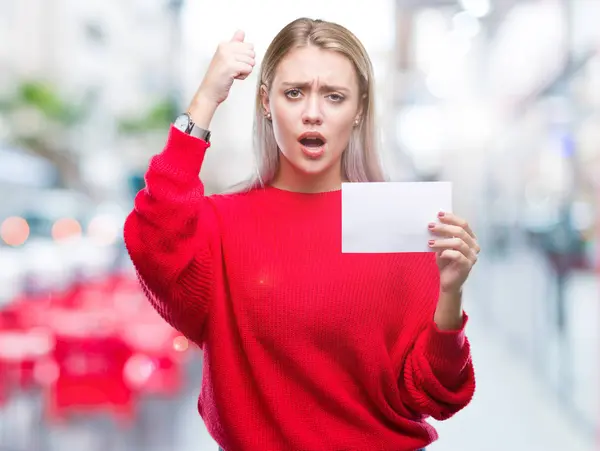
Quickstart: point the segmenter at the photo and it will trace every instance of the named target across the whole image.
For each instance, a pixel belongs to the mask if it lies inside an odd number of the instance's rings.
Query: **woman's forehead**
[[[355,71],[352,64],[348,58],[339,52],[328,50],[323,50],[313,46],[309,46],[296,49],[287,54],[280,63],[277,69],[274,82],[281,84],[289,84],[312,85],[350,88],[357,84],[357,79]]]

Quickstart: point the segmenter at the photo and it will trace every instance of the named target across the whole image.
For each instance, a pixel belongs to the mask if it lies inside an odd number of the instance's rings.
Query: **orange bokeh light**
[[[179,336],[173,339],[173,346],[175,350],[179,352],[183,352],[187,350],[189,346],[189,343],[187,339],[183,336]]]
[[[87,228],[87,235],[94,240],[94,242],[100,245],[112,245],[118,238],[118,230],[110,223],[110,219],[102,216],[97,216],[90,221]]]
[[[4,220],[0,228],[0,236],[5,243],[10,246],[18,246],[24,244],[28,238],[30,233],[30,229],[26,220],[20,217],[9,217]]]
[[[80,224],[77,220],[69,218],[64,218],[56,221],[52,228],[52,236],[54,240],[59,241],[71,238],[80,237],[82,233],[82,229]]]

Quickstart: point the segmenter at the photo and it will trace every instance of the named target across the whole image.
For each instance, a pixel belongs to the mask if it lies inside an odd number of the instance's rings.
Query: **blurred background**
[[[430,451],[595,450],[600,402],[597,207],[600,163],[600,0],[397,0],[280,2],[273,0],[92,0],[0,0],[0,451],[141,450],[216,450],[195,410],[202,362],[200,352],[158,318],[139,291],[122,243],[122,226],[151,156],[162,149],[171,120],[187,106],[218,44],[240,27],[256,48],[259,62],[269,42],[286,23],[301,16],[331,20],[347,26],[365,43],[375,65],[383,158],[391,180],[449,180],[454,182],[455,210],[471,222],[485,250],[467,288],[470,330],[479,388],[471,406],[446,423],[438,424],[440,439]],[[225,189],[252,173],[251,126],[256,73],[247,81],[235,84],[229,100],[220,108],[212,126],[214,141],[201,175],[211,193]]]

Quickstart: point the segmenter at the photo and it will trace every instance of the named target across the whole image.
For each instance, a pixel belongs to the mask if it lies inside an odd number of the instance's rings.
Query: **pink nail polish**
[[[445,216],[445,212],[439,212],[438,215],[439,217],[443,217]]]
[[[428,226],[429,229],[434,229],[435,227],[435,223],[429,223]]]
[[[433,240],[429,240],[428,242],[429,246],[433,246],[435,243],[435,241]]]

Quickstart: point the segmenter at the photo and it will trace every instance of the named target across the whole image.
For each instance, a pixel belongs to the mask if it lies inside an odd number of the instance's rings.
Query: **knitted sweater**
[[[349,254],[341,253],[341,191],[312,194],[296,193],[269,187],[232,194],[206,196],[198,175],[209,144],[172,128],[164,150],[152,158],[146,177],[146,187],[139,192],[125,226],[125,242],[147,297],[164,319],[203,348],[203,379],[198,408],[211,435],[226,451],[406,451],[418,449],[438,439],[435,431],[425,418],[447,419],[468,404],[475,390],[474,373],[464,327],[455,331],[440,331],[432,320],[439,293],[439,273],[433,253]]]

